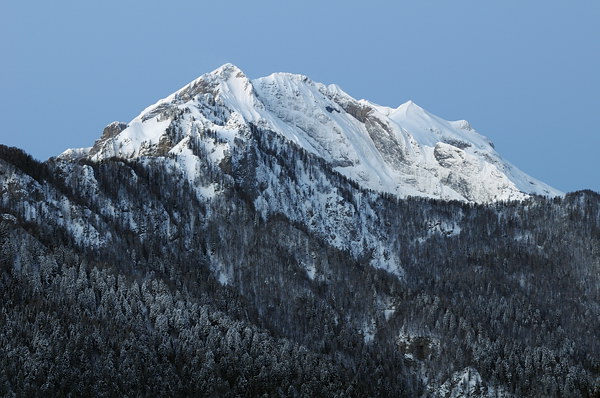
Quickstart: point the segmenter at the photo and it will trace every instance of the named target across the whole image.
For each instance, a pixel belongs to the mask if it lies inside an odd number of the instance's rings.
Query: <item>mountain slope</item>
[[[201,78],[147,109],[129,124],[111,123],[93,147],[69,151],[42,164],[16,148],[0,148],[0,395],[103,395],[392,396],[429,397],[598,396],[600,389],[600,305],[600,196],[588,191],[550,198],[513,193],[520,201],[480,203],[418,197],[398,197],[428,186],[457,195],[460,188],[479,196],[505,191],[501,179],[518,172],[503,163],[485,138],[473,132],[465,121],[445,122],[409,102],[396,110],[352,99],[336,87],[317,84],[300,75],[278,74],[251,81],[229,64]],[[404,186],[395,180],[405,170],[416,172]],[[505,167],[500,179],[482,178]],[[395,183],[402,191],[385,191]],[[475,180],[482,189],[468,188]]]
[[[337,171],[355,181],[362,187],[403,197],[414,196],[482,202],[501,200],[522,200],[530,195],[557,196],[560,192],[528,176],[501,158],[487,139],[474,131],[466,121],[449,122],[429,113],[410,101],[395,109],[379,106],[364,100],[355,100],[335,85],[326,86],[312,81],[307,76],[279,73],[252,80],[234,65],[228,64],[202,76],[168,97],[147,108],[127,125],[117,123],[109,125],[101,138],[93,147],[86,150],[67,150],[62,158],[88,157],[93,160],[107,159],[114,156],[126,158],[172,154],[189,154],[191,143],[204,131],[214,132],[218,139],[208,150],[214,163],[221,162],[237,141],[244,141],[252,126],[275,132],[305,150],[323,159]],[[196,160],[189,157],[186,162],[193,175]]]
[[[401,200],[364,189],[333,170],[332,166],[273,132],[254,128],[219,164],[214,164],[204,149],[192,143],[190,153],[202,162],[193,185],[179,155],[120,159],[36,162],[18,150],[0,147],[0,322],[0,391],[6,395],[65,394],[69,391],[111,391],[106,395],[173,395],[171,388],[185,396],[212,389],[231,396],[250,388],[254,396],[263,393],[296,396],[335,393],[340,396],[559,396],[590,397],[600,391],[598,368],[600,321],[599,293],[600,196],[586,191],[551,200],[538,198],[517,202],[482,205],[415,198]],[[218,142],[216,135],[205,134],[202,141]],[[287,371],[305,375],[294,382]],[[196,189],[213,185],[212,195]]]

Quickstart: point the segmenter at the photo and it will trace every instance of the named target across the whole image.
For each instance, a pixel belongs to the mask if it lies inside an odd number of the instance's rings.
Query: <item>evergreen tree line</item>
[[[597,396],[600,392],[600,197],[592,192],[580,192],[556,199],[534,198],[524,202],[481,205],[410,198],[404,200],[363,190],[315,157],[254,127],[249,140],[217,165],[210,162],[201,140],[189,143],[203,170],[192,182],[179,170],[176,156],[122,160],[37,163],[13,148],[0,151],[2,231],[2,282],[0,391],[6,395],[169,395],[332,396],[435,395],[434,388],[469,366],[477,370],[490,386],[501,386],[506,396]],[[271,189],[276,189],[278,204],[270,214],[260,210],[256,201]],[[335,191],[339,202],[322,209],[309,195]],[[213,200],[200,197],[194,186],[217,185],[219,195]],[[329,226],[317,217],[326,212],[337,224]],[[304,218],[308,201],[316,209],[314,218]],[[333,246],[332,236],[342,231],[346,241]],[[397,268],[385,270],[372,265],[390,263]],[[217,139],[208,130],[201,139]],[[299,188],[305,180],[314,182],[309,188]]]

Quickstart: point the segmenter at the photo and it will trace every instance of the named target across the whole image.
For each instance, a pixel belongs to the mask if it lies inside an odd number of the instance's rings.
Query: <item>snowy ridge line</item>
[[[428,112],[411,101],[394,108],[384,107],[365,100],[356,100],[337,86],[317,83],[302,75],[279,73],[251,80],[237,66],[226,64],[213,71],[203,75],[169,96],[148,107],[120,130],[114,123],[108,126],[103,135],[91,148],[66,150],[60,157],[68,159],[86,157],[95,161],[113,157],[134,158],[142,156],[161,156],[171,153],[184,153],[190,144],[186,137],[197,137],[207,130],[218,135],[214,145],[214,161],[220,163],[233,146],[250,139],[250,125],[274,132],[328,162],[336,170],[365,188],[402,197],[413,196],[483,203],[510,200],[522,200],[532,195],[557,196],[563,193],[527,175],[501,157],[488,139],[474,130],[466,120],[447,121]]]

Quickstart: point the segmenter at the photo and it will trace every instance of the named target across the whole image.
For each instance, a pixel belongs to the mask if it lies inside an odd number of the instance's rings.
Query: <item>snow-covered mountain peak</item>
[[[422,118],[424,114],[425,115],[430,115],[426,110],[417,104],[413,100],[409,100],[399,105],[396,109],[390,108],[386,108],[390,110],[389,116],[396,115],[404,115],[404,117],[411,117],[407,115],[415,115]]]
[[[423,110],[423,108],[422,108],[416,104],[413,100],[409,100],[397,107],[396,109],[399,110],[403,109],[406,110],[412,108],[417,108],[415,109]]]
[[[209,72],[202,75],[179,90],[175,94],[179,93],[189,87],[197,86],[199,84],[204,84],[217,85],[220,83],[232,80],[240,79],[244,81],[248,81],[248,79],[242,70],[234,64],[227,63]]]
[[[235,65],[231,63],[226,63],[221,66],[210,72],[210,74],[219,75],[225,77],[227,80],[232,74],[239,75],[244,75],[243,71],[238,67]]]
[[[122,124],[110,125],[91,150],[69,151],[66,157],[85,156],[98,160],[114,156],[125,157],[155,156],[189,153],[190,138],[204,136],[201,132],[210,130],[218,135],[217,143],[207,143],[216,154],[214,160],[220,162],[238,138],[237,144],[251,138],[249,133],[253,126],[276,133],[326,161],[335,170],[367,188],[400,196],[417,196],[485,202],[496,200],[523,199],[529,194],[556,195],[560,192],[526,175],[502,159],[488,139],[478,133],[464,120],[448,121],[430,113],[410,100],[394,109],[354,98],[334,84],[324,85],[300,74],[278,73],[251,80],[236,65],[227,64],[201,76],[179,90],[146,109],[127,125]]]
[[[201,76],[163,100],[159,101],[159,104],[173,102],[184,103],[194,99],[199,102],[203,99],[195,97],[205,94],[214,97],[225,96],[229,98],[238,100],[245,96],[253,96],[252,84],[243,71],[233,64],[227,63],[212,71]]]
[[[415,103],[411,99],[401,105],[389,114],[390,119],[391,119],[414,135],[420,143],[432,146],[438,142],[453,141],[461,141],[458,146],[475,146],[480,149],[485,150],[493,150],[493,146],[487,138],[477,133],[466,120],[450,121],[445,120],[427,111]]]

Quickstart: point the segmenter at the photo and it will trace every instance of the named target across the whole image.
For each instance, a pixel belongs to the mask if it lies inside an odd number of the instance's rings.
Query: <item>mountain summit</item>
[[[368,189],[404,197],[414,196],[485,203],[500,200],[522,200],[531,195],[558,196],[561,192],[527,175],[501,157],[487,138],[479,134],[465,121],[447,121],[428,112],[410,100],[395,109],[374,104],[366,100],[356,100],[337,86],[317,83],[302,75],[279,73],[251,80],[237,66],[226,64],[211,72],[203,75],[176,92],[147,108],[127,125],[116,123],[107,126],[102,137],[90,148],[65,151],[61,158],[83,157],[98,160],[114,157],[129,158],[177,155],[192,174],[196,163],[190,148],[207,130],[216,135],[213,141],[200,140],[214,162],[224,161],[232,146],[250,139],[248,133],[253,128],[275,132],[289,142],[322,159],[336,171]]]
[[[549,199],[531,194],[555,195],[559,193],[504,162],[487,139],[474,131],[467,121],[450,122],[434,116],[410,101],[394,109],[351,98],[337,86],[315,83],[305,76],[281,73],[253,80],[229,63],[201,77],[147,109],[129,123],[111,122],[92,147],[70,151],[41,163],[19,149],[0,145],[0,396],[92,396],[192,396],[497,397],[600,397],[600,305],[599,251],[600,245],[600,195],[587,190]]]

